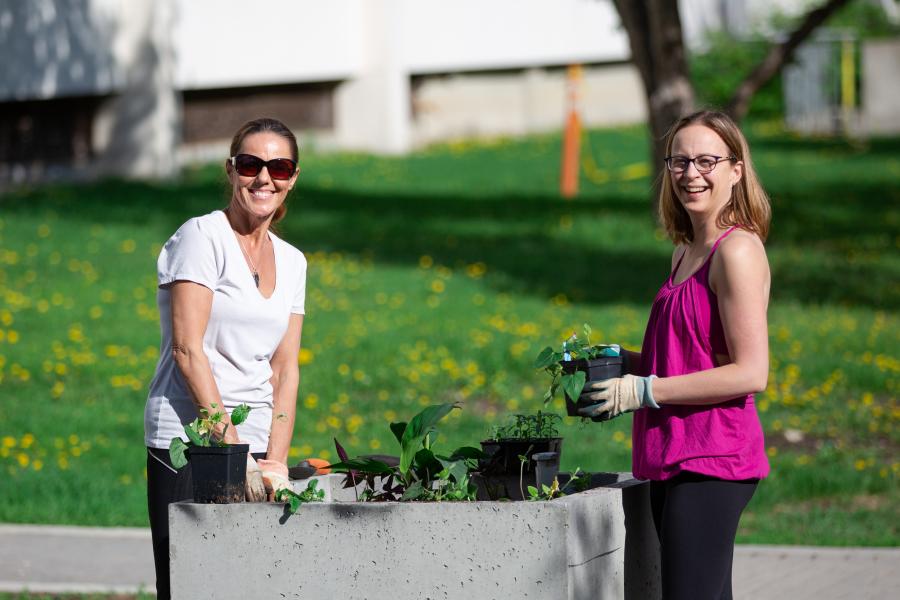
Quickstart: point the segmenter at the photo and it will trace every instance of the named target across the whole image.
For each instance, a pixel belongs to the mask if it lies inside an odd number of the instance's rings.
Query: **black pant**
[[[176,471],[171,464],[168,450],[148,448],[147,467],[148,510],[151,529],[156,576],[157,600],[169,600],[171,594],[170,585],[168,513],[169,503],[192,499],[192,485],[190,463]],[[251,455],[256,459],[265,458],[265,453],[255,453]]]
[[[659,482],[653,481],[650,486],[651,506],[654,522],[660,542],[663,600],[732,600],[732,569],[734,542],[741,513],[751,498],[758,484],[758,480],[728,481],[692,473],[684,472],[671,479]]]

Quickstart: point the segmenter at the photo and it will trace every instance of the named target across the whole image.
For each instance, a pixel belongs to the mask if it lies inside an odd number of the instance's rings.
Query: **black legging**
[[[671,479],[650,484],[651,506],[654,522],[660,542],[663,600],[732,600],[732,564],[735,538],[740,516],[758,486],[758,480],[728,481],[686,472]]]
[[[156,576],[157,600],[169,600],[171,594],[170,583],[169,554],[168,508],[170,503],[192,499],[192,485],[190,463],[177,472],[171,465],[168,450],[148,448],[147,467],[148,510],[151,529]],[[265,458],[265,453],[252,453],[255,459]]]

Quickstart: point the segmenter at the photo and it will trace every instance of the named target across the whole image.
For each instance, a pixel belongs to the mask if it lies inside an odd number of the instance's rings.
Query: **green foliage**
[[[219,434],[216,429],[225,421],[226,413],[218,408],[217,403],[212,403],[211,407],[215,412],[210,413],[206,408],[199,408],[200,416],[183,428],[189,440],[186,444],[180,437],[176,437],[171,440],[169,451],[171,463],[176,469],[180,469],[187,464],[186,452],[190,446],[208,447],[229,445],[223,440],[230,424],[226,423]],[[230,418],[231,425],[236,426],[244,422],[248,416],[251,409],[247,404],[241,404],[232,411]]]
[[[282,488],[275,493],[274,501],[286,503],[289,514],[295,514],[304,503],[313,502],[323,502],[325,494],[324,490],[317,488],[318,484],[318,479],[310,479],[307,484],[307,488],[298,493],[288,488]]]
[[[590,482],[590,475],[577,468],[570,478],[561,486],[557,477],[555,478],[550,486],[542,484],[540,490],[535,486],[527,486],[528,494],[527,499],[531,501],[546,501],[565,496],[572,493],[577,493],[588,489]]]
[[[471,447],[460,447],[448,456],[435,453],[432,448],[432,437],[436,430],[437,423],[460,406],[450,403],[427,406],[407,423],[390,423],[390,429],[400,446],[401,452],[398,466],[393,466],[383,461],[369,457],[349,458],[341,445],[335,440],[336,448],[341,461],[330,466],[333,472],[347,474],[345,483],[346,487],[354,487],[361,481],[366,483],[360,499],[366,501],[472,501],[476,499],[476,486],[471,482],[469,472],[477,466],[477,460],[483,457],[481,450]]]
[[[723,32],[710,34],[705,49],[690,56],[690,75],[694,86],[698,104],[702,106],[721,109],[727,105],[738,86],[758,65],[766,55],[771,45],[770,41],[760,36],[756,36],[742,40]],[[784,107],[781,77],[775,77],[758,91],[751,100],[748,116],[763,119],[774,119],[783,117]]]
[[[559,425],[563,418],[559,414],[543,412],[539,410],[532,414],[514,414],[511,423],[491,427],[490,439],[496,440],[509,439],[526,440],[559,437]]]
[[[544,370],[549,374],[551,379],[547,390],[542,398],[545,404],[551,401],[555,396],[560,388],[572,399],[577,399],[583,390],[587,376],[584,371],[576,370],[569,373],[564,372],[562,363],[572,361],[597,358],[601,356],[618,355],[619,350],[610,345],[593,345],[590,341],[591,328],[586,322],[583,326],[584,340],[580,339],[575,332],[561,344],[561,350],[557,351],[550,346],[546,347],[539,353],[534,362],[534,368]]]

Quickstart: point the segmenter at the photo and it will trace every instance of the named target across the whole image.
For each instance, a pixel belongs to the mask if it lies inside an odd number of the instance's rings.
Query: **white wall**
[[[177,23],[173,32],[177,61],[176,82],[181,89],[204,89],[305,82],[343,80],[357,75],[363,66],[364,5],[373,0],[254,0],[177,0]]]

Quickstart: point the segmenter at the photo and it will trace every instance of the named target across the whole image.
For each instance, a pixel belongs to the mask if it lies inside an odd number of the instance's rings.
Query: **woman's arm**
[[[172,347],[173,358],[187,384],[193,400],[198,410],[205,409],[211,413],[221,411],[226,413],[222,428],[225,424],[229,425],[225,434],[225,441],[232,444],[239,443],[239,438],[235,427],[231,426],[230,419],[225,410],[207,357],[203,349],[203,340],[208,322],[212,305],[213,291],[198,283],[178,280],[170,285],[173,342]],[[212,409],[212,404],[217,404],[217,409]]]
[[[273,388],[273,417],[266,459],[286,464],[295,422],[297,393],[299,388],[300,374],[298,361],[304,315],[292,313],[284,336],[270,361],[273,373],[271,381]]]
[[[769,371],[767,318],[767,309],[770,285],[770,273],[764,247],[755,235],[737,230],[721,243],[711,265],[710,284],[718,299],[718,307],[729,352],[729,357],[716,357],[726,364],[707,370],[685,375],[654,379],[652,385],[653,396],[658,404],[699,405],[716,403],[765,390]]]

